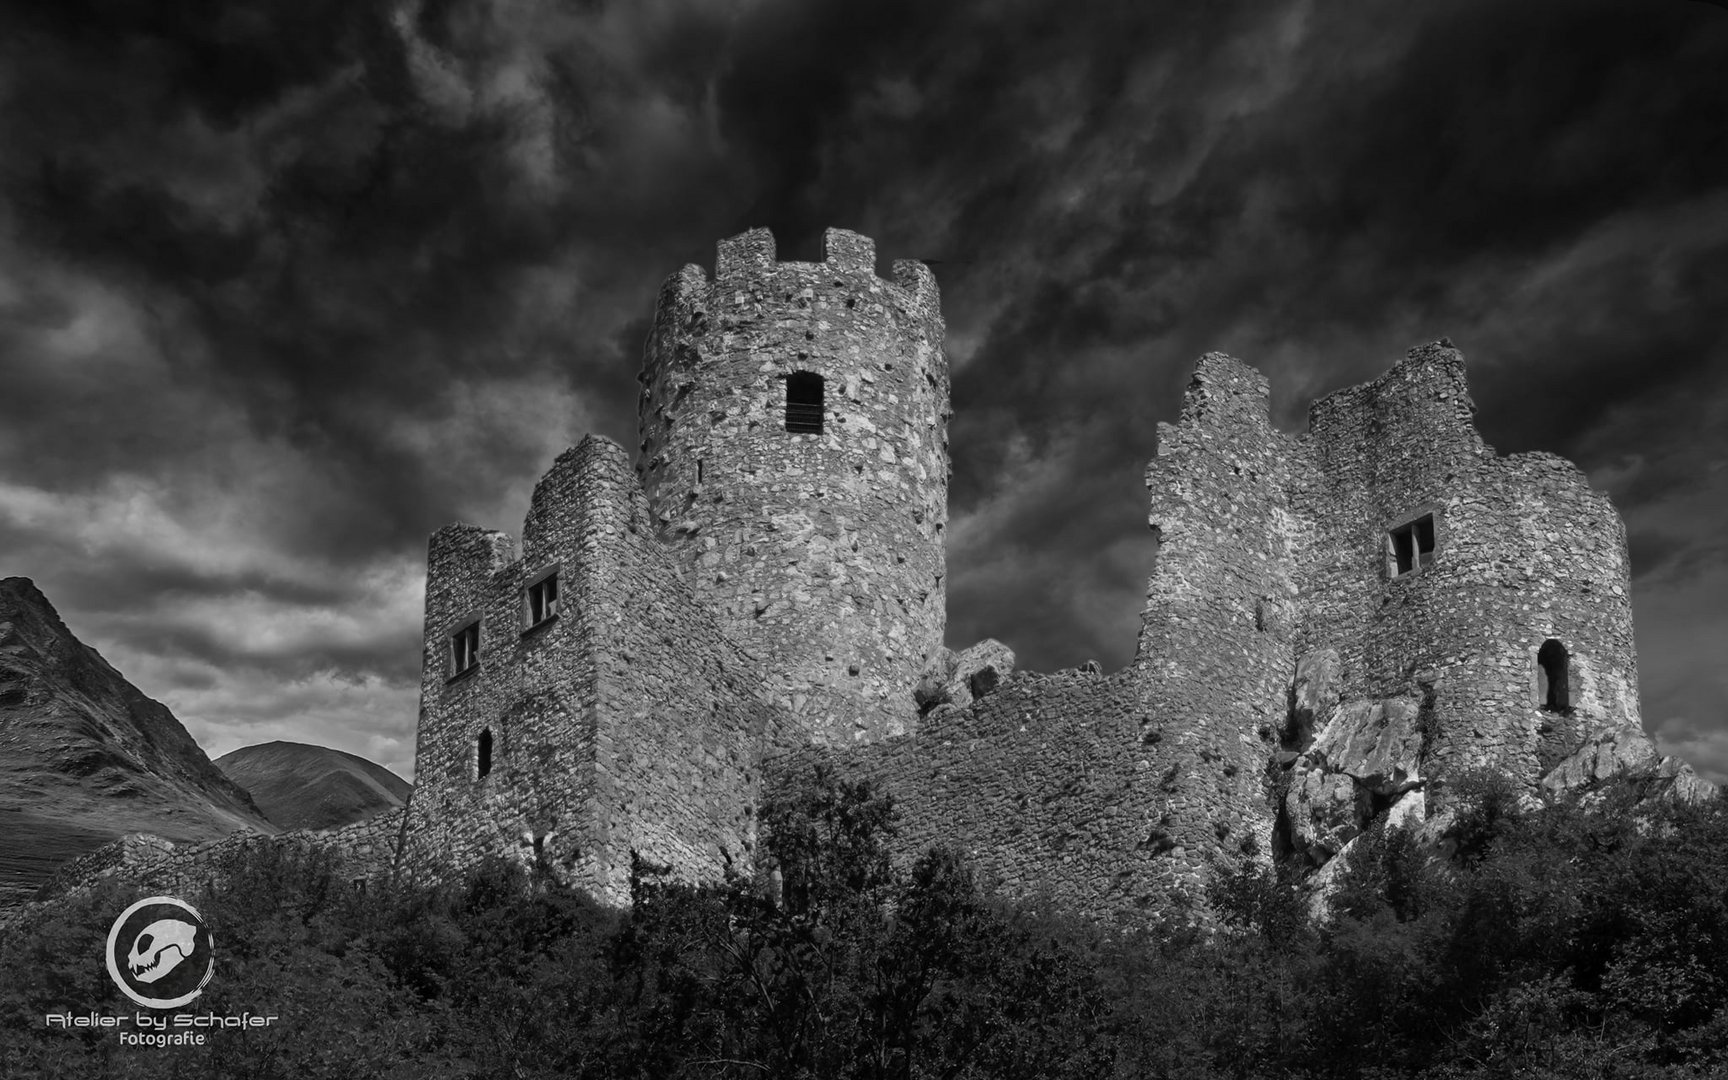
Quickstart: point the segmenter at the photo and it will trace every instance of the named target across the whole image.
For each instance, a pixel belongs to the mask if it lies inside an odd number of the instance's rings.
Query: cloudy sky
[[[998,635],[1036,669],[1129,659],[1150,548],[1140,474],[1200,352],[1225,349],[1271,376],[1279,426],[1300,431],[1313,396],[1374,376],[1411,345],[1449,335],[1466,353],[1484,436],[1502,452],[1547,449],[1575,459],[1619,504],[1631,536],[1646,724],[1667,749],[1728,776],[1728,57],[1728,9],[1690,0],[1230,2],[594,0],[62,0],[0,15],[0,574],[32,576],[77,633],[182,718],[211,754],[278,737],[357,751],[411,776],[426,534],[453,519],[517,531],[533,482],[558,451],[592,430],[634,446],[635,372],[658,281],[744,227],[773,227],[784,257],[814,257],[830,223],[875,236],[881,256],[930,259],[943,288],[954,377],[950,645]]]

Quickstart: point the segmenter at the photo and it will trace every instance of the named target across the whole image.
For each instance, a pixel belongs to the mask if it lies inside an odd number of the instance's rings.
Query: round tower
[[[797,716],[810,742],[837,746],[911,731],[917,715],[912,693],[920,671],[943,644],[949,383],[936,283],[930,269],[915,260],[894,262],[892,281],[876,276],[874,242],[855,233],[829,228],[821,263],[776,262],[772,233],[756,229],[721,242],[712,283],[700,267],[687,265],[662,286],[641,375],[639,473],[663,544],[682,564],[693,588],[741,642],[760,657],[773,694]]]

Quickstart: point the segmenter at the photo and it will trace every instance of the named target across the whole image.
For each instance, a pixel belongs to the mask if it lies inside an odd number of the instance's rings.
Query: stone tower
[[[1546,452],[1499,456],[1477,433],[1461,353],[1445,341],[1416,348],[1379,379],[1330,394],[1313,405],[1309,428],[1316,484],[1294,501],[1314,522],[1315,557],[1303,577],[1306,610],[1297,645],[1302,656],[1335,651],[1345,699],[1411,694],[1425,711],[1424,770],[1440,778],[1489,767],[1532,784],[1604,739],[1643,743],[1625,531],[1616,509],[1574,464]]]
[[[639,473],[661,542],[683,567],[695,592],[770,674],[769,694],[799,718],[792,738],[829,746],[868,742],[910,730],[917,716],[912,692],[922,668],[943,644],[949,382],[936,282],[919,261],[896,261],[889,281],[876,275],[874,242],[850,231],[828,229],[821,263],[777,262],[772,234],[760,228],[720,242],[713,281],[697,265],[686,266],[663,285],[641,373]]]
[[[786,721],[759,697],[763,680],[755,664],[691,595],[683,574],[650,535],[647,506],[622,446],[591,436],[559,457],[535,487],[519,545],[509,535],[461,523],[438,530],[429,543],[416,781],[408,806],[398,868],[411,877],[436,879],[494,856],[523,866],[537,865],[609,902],[627,903],[633,857],[671,868],[684,881],[715,881],[752,849],[761,748]]]

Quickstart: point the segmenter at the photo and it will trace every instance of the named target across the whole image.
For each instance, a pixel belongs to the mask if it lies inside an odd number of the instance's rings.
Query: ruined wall
[[[866,237],[830,228],[822,263],[776,262],[773,235],[761,228],[721,242],[712,284],[700,267],[686,266],[662,287],[642,372],[640,474],[660,536],[702,600],[740,642],[762,657],[776,699],[800,718],[808,741],[845,746],[907,731],[917,718],[911,691],[924,665],[942,646],[945,618],[943,532],[946,522],[948,379],[936,283],[927,267],[912,261],[895,262],[892,282],[876,276],[874,244]],[[822,433],[786,431],[787,378],[794,372],[812,372],[825,380]]]
[[[127,883],[142,895],[159,894],[188,898],[228,871],[240,857],[261,848],[306,854],[320,852],[334,856],[333,871],[341,880],[363,888],[387,881],[392,873],[406,811],[398,808],[343,827],[321,830],[301,830],[269,835],[245,831],[208,841],[178,844],[148,833],[127,834],[62,866],[40,889],[38,900],[49,903],[84,892],[110,877]]]
[[[562,455],[536,487],[525,527],[522,557],[509,536],[468,525],[450,525],[433,534],[429,546],[415,785],[410,799],[401,868],[410,878],[437,877],[497,854],[525,864],[545,858],[563,875],[586,884],[597,880],[595,857],[598,847],[592,821],[597,697],[596,628],[591,612],[596,582],[584,554],[598,542],[605,492],[583,488],[581,473],[594,456],[590,442]],[[559,574],[560,608],[555,618],[529,628],[523,592],[532,577],[549,570]],[[452,635],[479,619],[478,664],[458,674],[452,663]],[[490,770],[478,775],[481,734],[490,735]]]
[[[752,841],[757,754],[772,711],[753,696],[760,678],[749,658],[723,635],[650,535],[646,504],[622,448],[592,436],[560,457],[536,487],[524,526],[522,558],[515,558],[508,537],[469,526],[449,526],[433,536],[430,551],[416,782],[401,856],[405,874],[435,876],[472,866],[488,855],[541,864],[609,901],[624,900],[631,850],[693,878],[711,878]],[[464,673],[452,674],[451,635],[477,618],[480,624],[479,663]],[[556,573],[559,610],[545,621],[528,625],[526,589]],[[489,772],[479,775],[481,734],[490,735]]]
[[[1461,354],[1444,342],[1417,348],[1379,379],[1324,397],[1312,407],[1308,442],[1320,471],[1319,484],[1297,498],[1300,510],[1316,524],[1315,558],[1307,571],[1299,649],[1304,656],[1335,648],[1340,658],[1340,689],[1344,699],[1409,695],[1424,703],[1423,773],[1448,777],[1478,766],[1503,769],[1531,786],[1583,741],[1607,731],[1640,731],[1624,530],[1614,509],[1575,466],[1549,454],[1497,457],[1474,429]],[[1432,564],[1395,575],[1386,551],[1388,530],[1425,513],[1434,515],[1435,545]],[[1551,637],[1569,650],[1572,713],[1544,712],[1538,694],[1537,650]]]
[[[983,876],[1009,895],[1046,899],[1096,918],[1141,920],[1155,913],[1171,914],[1173,897],[1197,896],[1198,878],[1188,874],[1184,859],[1169,859],[1170,841],[1157,822],[1168,781],[1157,746],[1142,742],[1146,727],[1130,672],[1112,676],[1067,671],[1050,677],[1017,672],[991,693],[965,707],[941,706],[923,719],[916,733],[846,751],[815,747],[773,759],[770,771],[780,784],[824,761],[849,780],[867,780],[896,799],[898,834],[891,843],[898,863],[907,864],[938,843],[960,848]]]
[[[1141,711],[1150,718],[1146,740],[1156,740],[1167,782],[1160,789],[1158,816],[1175,845],[1166,856],[1196,874],[1207,864],[1227,865],[1270,858],[1273,820],[1265,770],[1286,724],[1295,645],[1297,569],[1307,554],[1310,528],[1292,509],[1290,492],[1301,487],[1305,458],[1297,441],[1271,428],[1268,385],[1264,375],[1216,352],[1200,359],[1175,425],[1159,425],[1157,453],[1145,473],[1151,497],[1148,521],[1159,537],[1133,670]]]

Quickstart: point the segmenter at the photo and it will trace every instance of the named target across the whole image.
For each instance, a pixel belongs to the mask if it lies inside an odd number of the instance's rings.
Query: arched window
[[[785,428],[788,432],[821,434],[823,430],[824,410],[824,380],[821,375],[809,372],[800,371],[791,373],[786,380],[786,397]]]
[[[477,778],[484,778],[489,774],[492,763],[492,756],[493,736],[489,729],[481,731],[477,741]]]
[[[1537,655],[1538,669],[1538,691],[1542,709],[1546,711],[1562,712],[1570,709],[1568,678],[1569,655],[1562,643],[1554,639],[1548,639],[1540,648]]]

